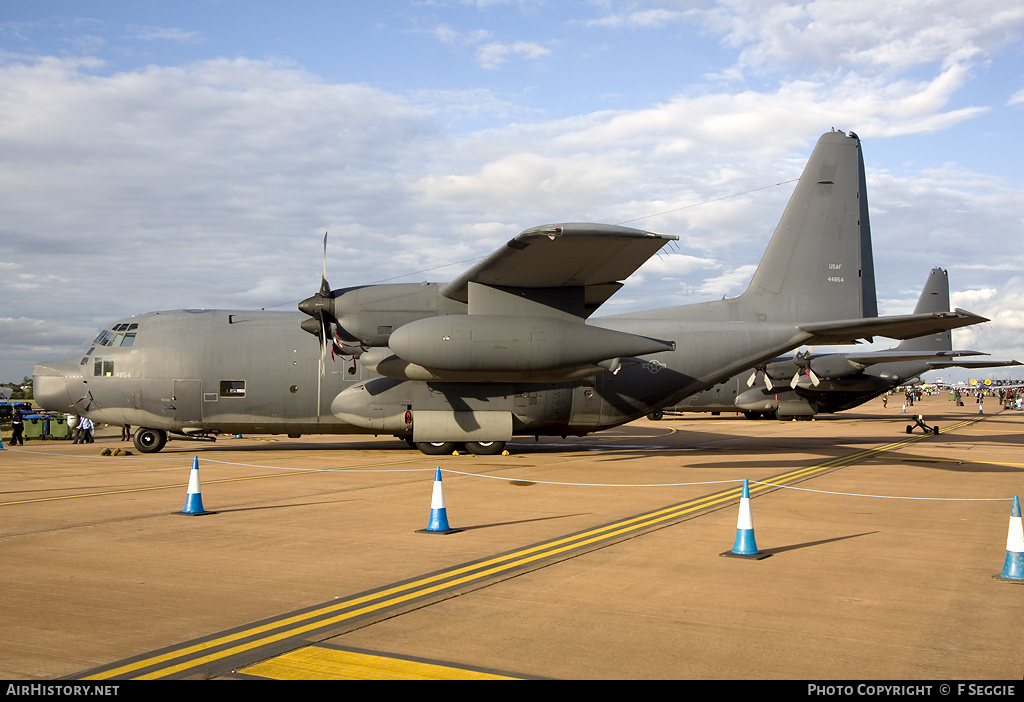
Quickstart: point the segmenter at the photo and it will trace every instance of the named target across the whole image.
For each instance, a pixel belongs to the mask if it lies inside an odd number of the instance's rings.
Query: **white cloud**
[[[518,41],[513,43],[491,42],[480,46],[477,51],[477,61],[483,68],[492,69],[498,69],[507,62],[509,57],[516,56],[531,60],[536,60],[551,53],[550,49],[539,44],[531,42]]]
[[[590,27],[613,28],[641,28],[645,29],[660,28],[687,21],[692,16],[690,12],[659,8],[648,9],[644,8],[610,14],[584,22],[584,26]]]
[[[134,32],[137,38],[147,41],[166,41],[174,43],[191,43],[197,41],[201,34],[197,31],[190,31],[167,27],[140,27],[130,27],[129,30]]]
[[[951,295],[951,305],[969,309],[989,318],[992,322],[974,326],[955,332],[955,340],[957,347],[982,350],[996,359],[1024,361],[1024,349],[1021,344],[1024,331],[1024,277],[1014,276],[998,289],[989,288],[956,292]],[[1006,377],[1005,372],[997,372],[995,377]],[[1024,370],[1016,369],[1016,375],[1024,374]]]
[[[758,71],[804,63],[825,67],[839,65],[868,69],[901,71],[924,64],[964,64],[1016,40],[1024,23],[1024,7],[993,0],[964,3],[957,0],[922,0],[898,3],[887,0],[869,0],[853,3],[842,0],[816,0],[812,2],[776,2],[768,6],[759,0],[723,0],[710,9],[697,12],[710,30],[720,33],[729,45],[740,49],[739,68]]]
[[[1021,356],[1021,297],[1008,288],[1024,265],[1018,245],[1024,200],[1021,187],[972,163],[921,169],[883,158],[890,147],[987,116],[999,106],[962,98],[981,62],[1022,32],[1017,10],[982,3],[972,11],[934,2],[916,16],[893,5],[822,2],[791,4],[767,14],[751,2],[734,0],[706,9],[686,3],[635,4],[607,14],[641,32],[699,18],[737,47],[732,66],[741,73],[782,67],[777,80],[758,87],[721,84],[676,87],[638,108],[582,110],[554,120],[516,95],[521,86],[499,89],[474,84],[443,90],[417,84],[404,91],[327,80],[290,62],[217,59],[112,72],[99,57],[0,57],[0,274],[0,298],[12,304],[0,340],[0,356],[23,364],[5,375],[25,375],[26,347],[59,346],[61,328],[86,336],[110,319],[153,309],[230,306],[291,308],[319,285],[322,235],[329,230],[328,275],[334,287],[375,282],[417,271],[413,279],[447,280],[525,227],[558,220],[615,222],[681,236],[677,245],[649,262],[609,304],[617,311],[736,295],[745,288],[818,134],[835,125],[864,137],[880,300],[909,301],[932,265],[947,267],[954,290],[996,290],[993,298],[966,300],[992,320],[976,347],[995,341]],[[483,62],[508,68],[527,61],[555,62],[551,44],[495,40],[495,32],[435,24],[434,38],[473,51],[492,46]],[[985,13],[1000,15],[1003,31]]]

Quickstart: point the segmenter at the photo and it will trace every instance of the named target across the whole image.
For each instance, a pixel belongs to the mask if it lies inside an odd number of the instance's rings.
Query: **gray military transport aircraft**
[[[951,367],[982,368],[1021,365],[1019,361],[976,358],[987,354],[969,350],[953,350],[950,331],[945,331],[906,340],[891,350],[813,354],[809,351],[774,359],[760,366],[751,374],[741,374],[686,398],[674,405],[650,414],[651,419],[660,419],[667,414],[694,412],[741,412],[748,418],[809,419],[819,413],[834,413],[858,406],[898,386],[914,383],[925,372]],[[948,273],[940,267],[930,272],[914,313],[944,312],[949,306]]]
[[[299,304],[300,312],[193,310],[154,312],[121,320],[104,329],[84,354],[34,368],[34,399],[45,409],[76,412],[97,422],[136,425],[135,445],[142,452],[160,451],[170,433],[197,438],[223,433],[269,434],[354,433],[395,435],[428,454],[448,453],[462,445],[477,454],[498,453],[513,436],[582,435],[627,423],[804,344],[845,344],[876,335],[903,339],[988,320],[964,311],[877,317],[863,157],[859,137],[835,130],[820,137],[747,291],[735,298],[590,320],[590,316],[644,261],[676,237],[612,225],[571,223],[527,229],[452,282],[361,286],[332,290],[326,281],[326,253],[320,292]]]

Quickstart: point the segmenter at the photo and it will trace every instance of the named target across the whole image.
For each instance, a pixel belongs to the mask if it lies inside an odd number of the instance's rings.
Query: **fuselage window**
[[[121,346],[126,347],[133,346],[136,334],[133,332],[125,334],[124,338],[121,343]]]
[[[102,376],[109,377],[113,376],[114,368],[114,360],[105,360],[97,357],[94,362],[94,376]]]
[[[220,397],[245,397],[245,380],[222,380],[220,383]]]

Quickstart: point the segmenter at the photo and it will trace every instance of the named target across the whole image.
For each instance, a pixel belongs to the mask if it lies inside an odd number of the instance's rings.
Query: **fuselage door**
[[[594,378],[586,378],[574,388],[570,421],[571,425],[588,427],[600,425],[602,412],[603,400],[599,394]]]
[[[202,421],[202,380],[173,380],[173,387],[172,401],[174,421],[184,423],[198,423]]]

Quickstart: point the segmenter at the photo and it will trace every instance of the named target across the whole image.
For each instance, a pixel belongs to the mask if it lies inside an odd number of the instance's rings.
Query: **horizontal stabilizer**
[[[897,339],[907,339],[989,321],[989,319],[958,308],[951,312],[946,312],[853,319],[841,321],[808,323],[799,325],[802,330],[814,336],[804,344],[850,344],[862,339],[868,339],[879,336]]]

